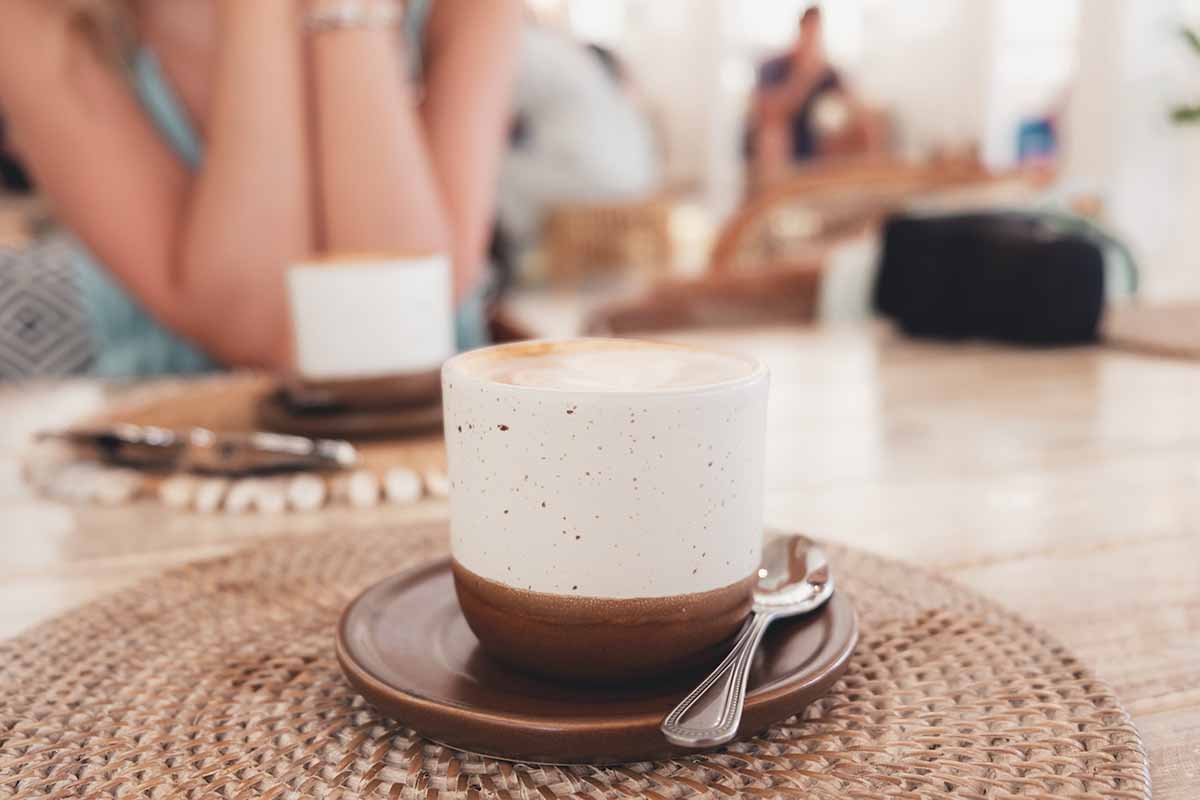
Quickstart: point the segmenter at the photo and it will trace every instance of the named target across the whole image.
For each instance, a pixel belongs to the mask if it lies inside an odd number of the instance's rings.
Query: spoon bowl
[[[776,618],[809,612],[823,604],[834,591],[834,582],[827,558],[822,550],[806,537],[793,535],[776,537],[764,544],[762,564],[758,572],[758,582],[754,591],[754,613],[773,613]]]

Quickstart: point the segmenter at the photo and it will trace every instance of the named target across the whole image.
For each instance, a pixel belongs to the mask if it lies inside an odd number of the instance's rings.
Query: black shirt
[[[817,138],[812,119],[816,103],[822,94],[841,88],[841,81],[835,70],[827,66],[798,109],[793,112],[790,123],[790,153],[794,161],[807,160],[817,155]],[[761,89],[769,89],[781,86],[789,80],[793,66],[792,55],[782,55],[764,62],[759,69],[757,85]],[[753,155],[753,129],[747,131],[745,150],[747,155]]]

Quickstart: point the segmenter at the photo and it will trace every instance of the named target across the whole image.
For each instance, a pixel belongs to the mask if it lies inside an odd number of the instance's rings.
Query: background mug
[[[295,264],[288,270],[288,284],[292,313],[297,371],[303,379],[323,380],[382,376],[436,370],[455,350],[451,270],[448,256],[401,257],[400,256],[338,256]]]

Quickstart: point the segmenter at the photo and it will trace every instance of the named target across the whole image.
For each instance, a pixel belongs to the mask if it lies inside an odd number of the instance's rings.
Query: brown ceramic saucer
[[[263,396],[258,402],[256,409],[257,424],[263,429],[281,433],[320,438],[362,438],[415,435],[437,431],[442,423],[442,407],[440,399],[426,405],[389,408],[372,408],[356,409],[337,407],[319,410],[298,410],[288,403],[281,391],[276,391]]]
[[[436,741],[458,749],[524,762],[597,764],[649,760],[696,753],[669,744],[658,729],[663,718],[703,675],[685,675],[659,684],[613,687],[586,687],[557,684],[512,671],[483,654],[458,607],[448,558],[378,582],[356,598],[343,612],[337,631],[337,657],[350,682],[376,709]],[[839,592],[821,610],[797,619],[779,621],[770,628],[754,666],[739,737],[749,736],[801,711],[811,701],[825,694],[845,669],[859,637],[856,618],[849,600]]]
[[[441,401],[440,368],[421,372],[343,379],[314,380],[295,375],[283,378],[280,385],[281,398],[296,412],[316,412],[335,408],[359,410],[375,409],[393,411],[401,407],[428,406]]]

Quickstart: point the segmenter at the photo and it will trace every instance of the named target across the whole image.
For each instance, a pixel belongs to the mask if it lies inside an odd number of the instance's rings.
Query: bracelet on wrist
[[[318,33],[341,30],[364,29],[382,29],[398,27],[402,23],[405,9],[402,2],[369,3],[358,0],[344,0],[336,3],[323,5],[308,12],[303,19],[303,28],[310,33]]]

